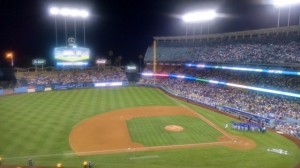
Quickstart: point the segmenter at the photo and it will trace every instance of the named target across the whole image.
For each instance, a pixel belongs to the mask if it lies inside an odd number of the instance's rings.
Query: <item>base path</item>
[[[199,144],[194,144],[178,145],[168,146],[146,147],[144,145],[132,142],[129,133],[126,123],[126,120],[129,120],[133,118],[144,117],[167,116],[175,116],[182,115],[196,117],[203,120],[203,116],[199,118],[199,114],[192,113],[191,110],[184,107],[178,106],[151,106],[147,107],[140,107],[124,109],[109,112],[95,116],[89,119],[85,120],[74,127],[69,137],[69,142],[72,149],[79,155],[85,155],[107,153],[114,153],[135,151],[158,150],[180,148],[185,148],[201,146],[222,145],[239,149],[247,149],[255,147],[255,143],[248,139],[240,137],[235,137],[233,140],[224,135],[224,137],[220,137],[218,142],[205,143]]]

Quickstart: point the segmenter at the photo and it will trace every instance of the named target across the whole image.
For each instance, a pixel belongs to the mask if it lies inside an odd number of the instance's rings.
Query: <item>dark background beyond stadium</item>
[[[200,0],[104,0],[75,0],[71,1],[59,0],[0,0],[0,52],[2,58],[6,51],[10,50],[14,51],[15,57],[15,66],[20,67],[30,67],[32,58],[46,58],[49,64],[53,57],[53,50],[55,42],[54,19],[48,15],[48,7],[59,3],[76,4],[87,6],[92,15],[86,22],[86,39],[87,47],[90,47],[92,56],[107,56],[108,50],[112,50],[115,56],[121,55],[124,63],[134,62],[138,63],[138,55],[144,55],[148,46],[152,44],[153,36],[164,36],[185,35],[185,26],[181,19],[177,17],[188,11],[196,9],[217,8],[219,13],[225,13],[226,17],[219,18],[212,23],[211,28],[212,33],[264,28],[275,27],[277,23],[277,10],[265,0],[208,0],[204,1]],[[292,11],[291,24],[298,24],[299,11]],[[61,27],[59,31],[59,44],[64,46],[64,31]],[[283,10],[282,13],[281,25],[286,25],[287,10]],[[63,22],[59,25],[63,27]],[[190,34],[192,33],[192,29],[190,29]]]

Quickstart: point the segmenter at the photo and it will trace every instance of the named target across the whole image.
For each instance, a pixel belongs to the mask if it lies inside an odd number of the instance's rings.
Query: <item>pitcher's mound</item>
[[[171,132],[179,132],[184,130],[184,128],[180,126],[176,125],[169,125],[164,128],[164,129]]]

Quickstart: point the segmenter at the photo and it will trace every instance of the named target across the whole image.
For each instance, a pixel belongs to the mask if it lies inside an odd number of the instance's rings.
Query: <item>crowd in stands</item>
[[[294,136],[300,138],[300,127],[299,125],[290,123],[277,121],[277,123],[275,125],[275,129],[280,131],[282,134],[286,134]]]
[[[70,83],[87,82],[108,82],[125,81],[127,80],[126,75],[124,70],[115,67],[113,68],[109,67],[101,70],[78,70],[58,71],[54,71],[32,72],[20,72],[16,73],[16,76],[21,86],[40,85],[62,84]]]
[[[175,95],[196,101],[212,106],[221,105],[227,106],[236,109],[255,114],[259,116],[271,118],[276,122],[276,128],[282,130],[286,133],[300,136],[300,107],[299,98],[294,98],[247,90],[234,88],[210,83],[204,83],[182,79],[178,79],[163,77],[157,78],[155,79],[151,77],[144,77],[140,80],[140,84],[153,85],[162,87],[169,92]],[[261,82],[268,86],[277,88],[284,87],[299,90],[297,83],[292,82],[290,83],[284,80],[284,77],[280,80],[276,78],[272,80],[272,76],[266,80],[262,79],[266,76],[259,74],[251,74],[250,77],[244,74],[245,77],[241,77],[244,75],[235,75],[239,73],[226,72],[222,75],[224,71],[212,70],[208,70],[213,72],[203,71],[203,72],[194,69],[190,70],[186,70],[185,68],[178,68],[176,69],[168,67],[166,68],[157,68],[162,73],[170,73],[200,77],[209,79],[222,80],[226,79],[226,81],[240,84],[245,82],[241,81],[244,80],[252,85],[256,82],[260,83],[261,88]],[[283,121],[291,119],[298,122],[297,124],[289,122],[287,124]],[[248,77],[251,79],[247,81]]]
[[[243,72],[220,70],[215,70],[207,69],[209,70],[201,69],[196,69],[194,70],[186,71],[187,73],[200,78],[204,78],[212,80],[217,80],[225,82],[237,83],[241,84],[254,86],[272,89],[276,89],[293,92],[294,91],[300,92],[300,84],[299,86],[300,80],[299,76],[291,76],[275,74],[260,73],[252,72]],[[186,73],[183,71],[179,72],[182,73]]]
[[[157,61],[171,61],[188,62],[192,61],[208,63],[209,62],[226,62],[272,64],[284,64],[289,63],[291,64],[300,63],[300,59],[299,55],[300,51],[300,37],[297,33],[293,34],[273,34],[257,37],[251,37],[234,39],[212,39],[207,41],[193,40],[169,41],[157,41]],[[153,61],[153,48],[149,47],[145,57],[145,61]]]
[[[293,92],[300,92],[300,80],[299,76],[294,76],[275,74],[262,73],[252,72],[237,71],[227,70],[211,69],[199,68],[195,68],[180,66],[159,66],[157,73],[172,73],[180,75],[186,75],[199,78],[234,83],[253,86],[266,88],[276,90],[286,91]],[[144,71],[151,71],[149,68]]]

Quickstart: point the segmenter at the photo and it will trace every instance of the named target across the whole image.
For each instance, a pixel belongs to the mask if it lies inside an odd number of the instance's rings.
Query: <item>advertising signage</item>
[[[34,66],[38,66],[45,65],[46,64],[46,60],[44,59],[34,59],[33,58],[32,63]]]

